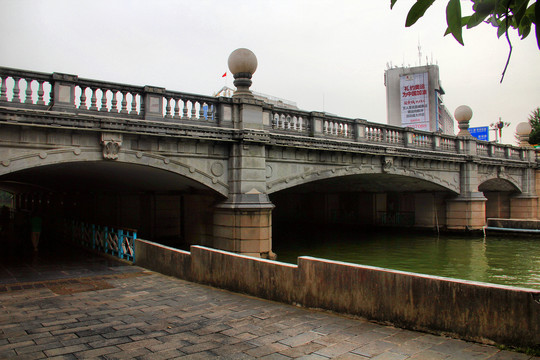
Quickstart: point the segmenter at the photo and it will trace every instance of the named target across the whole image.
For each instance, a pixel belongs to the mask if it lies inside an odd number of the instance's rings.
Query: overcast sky
[[[301,0],[228,0],[140,0],[93,0],[89,1],[59,0],[0,0],[0,66],[47,72],[75,73],[79,77],[138,85],[154,85],[177,91],[212,95],[227,83],[232,87],[232,77],[224,79],[229,54],[238,47],[247,47],[257,55],[259,66],[253,77],[253,90],[293,101],[303,110],[324,111],[351,118],[363,118],[373,122],[386,123],[386,96],[383,78],[387,64],[416,66],[419,62],[418,47],[420,43],[422,66],[428,61],[439,64],[445,103],[452,114],[458,105],[470,105],[474,114],[470,126],[487,126],[501,118],[512,125],[504,131],[503,142],[514,144],[515,126],[540,105],[540,55],[533,33],[522,42],[512,33],[514,49],[509,69],[503,84],[498,84],[509,51],[506,39],[497,39],[494,28],[486,25],[464,32],[464,48],[450,36],[444,37],[446,1],[438,0],[420,21],[411,28],[404,28],[406,14],[414,0],[399,0],[392,11],[387,0]],[[463,13],[470,13],[470,1],[462,1]]]

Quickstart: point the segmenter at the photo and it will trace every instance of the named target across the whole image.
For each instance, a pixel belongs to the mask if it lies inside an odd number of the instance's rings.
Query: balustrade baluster
[[[128,91],[122,90],[124,91],[121,91],[122,96],[121,107],[120,113],[125,114],[129,113],[128,112],[127,107],[127,97]]]
[[[25,78],[26,84],[25,99],[24,103],[27,104],[33,104],[32,95],[33,95],[33,91],[31,86],[32,80],[27,78],[26,80]]]
[[[199,119],[200,121],[205,120],[204,113],[204,107],[205,103],[198,102],[199,106]]]
[[[100,111],[104,112],[108,112],[107,103],[107,94],[108,90],[106,89],[101,89],[102,92],[101,105]]]
[[[86,99],[87,101],[86,94],[86,87],[84,86],[80,86],[81,92],[80,100],[79,109],[83,109],[85,110],[88,108],[86,104]]]
[[[180,106],[181,100],[179,97],[176,101],[174,112],[173,118],[178,119],[180,119]]]
[[[188,102],[187,100],[183,100],[183,114],[182,119],[189,119],[188,114]]]
[[[44,81],[42,80],[38,80],[38,85],[39,83],[38,90],[38,97],[37,104],[40,105],[45,105],[44,98],[44,94],[43,85]]]
[[[3,77],[1,82],[0,83],[0,101],[6,101],[8,100],[7,95],[7,83],[6,85],[7,76],[5,77]]]
[[[191,110],[191,118],[192,120],[196,120],[196,102],[192,100],[190,101],[192,105]]]
[[[166,110],[164,118],[172,118],[171,111],[171,104],[172,98],[169,98],[165,97],[166,106],[165,109]]]
[[[111,90],[112,97],[111,102],[111,108],[110,112],[113,113],[118,113],[119,111],[117,105],[118,104],[117,97],[118,91],[116,90]]]
[[[133,93],[131,93],[132,97],[131,104],[131,112],[130,110],[129,114],[133,114],[136,115],[137,113],[137,94]],[[141,106],[141,110],[142,112],[142,108]]]
[[[208,104],[207,115],[207,120],[210,121],[214,121],[215,119],[215,106],[212,104]]]
[[[93,110],[97,111],[98,110],[97,105],[97,95],[96,97],[97,88],[93,87],[91,89],[92,93],[91,100],[91,105],[89,109],[89,110]]]
[[[19,84],[20,78],[18,77],[13,77],[14,81],[13,95],[12,102],[17,103],[21,103],[20,96],[19,98],[20,91]]]

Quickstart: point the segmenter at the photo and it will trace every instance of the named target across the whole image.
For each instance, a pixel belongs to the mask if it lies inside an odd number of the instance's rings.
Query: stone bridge
[[[80,78],[75,75],[56,73],[50,74],[0,67],[0,188],[13,193],[15,208],[45,211],[58,217],[65,216],[83,217],[87,220],[138,228],[143,237],[150,239],[176,237],[188,244],[199,244],[256,256],[271,257],[272,222],[300,227],[310,222],[390,226],[439,227],[451,230],[474,230],[483,228],[487,217],[539,219],[540,154],[530,147],[504,145],[476,140],[467,131],[470,114],[461,119],[459,137],[430,133],[326,114],[285,108],[254,98],[249,89],[254,68],[236,69],[231,66],[238,90],[232,98],[203,96],[173,91],[153,86],[135,86]]]

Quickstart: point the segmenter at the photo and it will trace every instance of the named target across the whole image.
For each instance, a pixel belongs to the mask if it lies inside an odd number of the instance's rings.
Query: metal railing
[[[135,257],[134,246],[134,242],[137,237],[137,230],[91,224],[75,220],[68,220],[66,223],[66,234],[71,241],[90,249],[117,257],[126,260],[133,262]]]

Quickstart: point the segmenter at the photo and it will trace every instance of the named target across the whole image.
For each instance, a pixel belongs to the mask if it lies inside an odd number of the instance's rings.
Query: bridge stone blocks
[[[468,199],[455,199],[447,201],[446,218],[446,225],[449,230],[479,230],[483,228],[486,220],[485,213],[485,205],[486,199],[480,199],[476,200]]]
[[[251,256],[269,258],[273,259],[275,256],[272,252],[272,216],[271,218],[272,205],[267,208],[251,209],[228,208],[225,206],[218,206],[214,213],[214,246],[220,249],[249,255]]]

